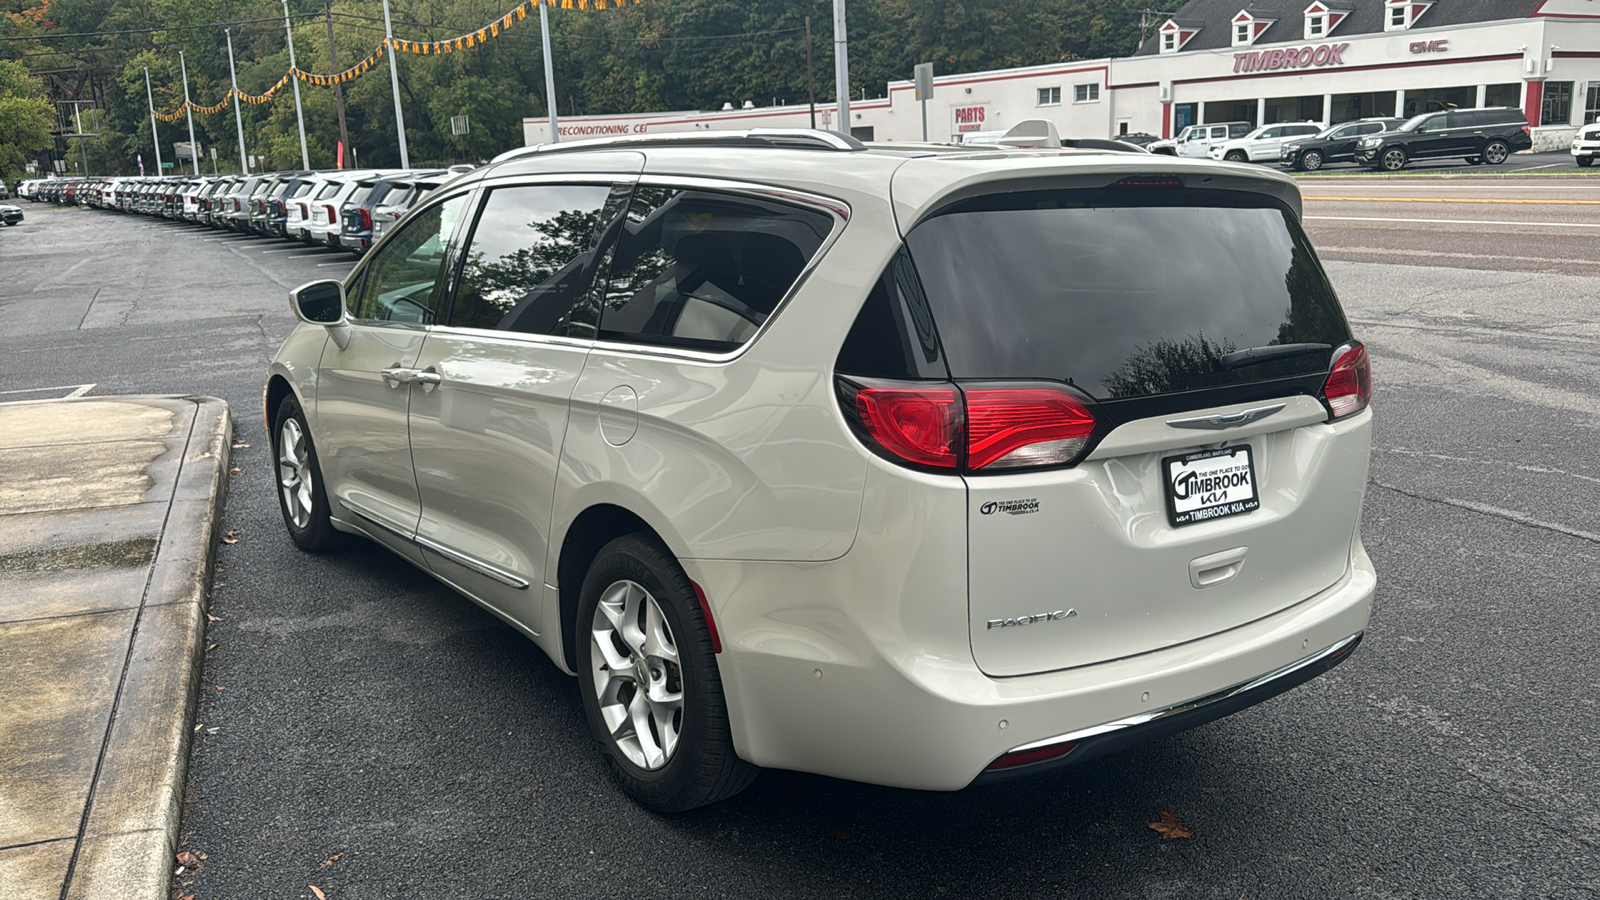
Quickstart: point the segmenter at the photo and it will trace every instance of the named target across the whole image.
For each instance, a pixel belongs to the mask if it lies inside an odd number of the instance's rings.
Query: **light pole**
[[[303,169],[310,170],[305,129],[299,87],[299,79],[291,72],[291,78],[294,93]],[[289,12],[287,0],[283,0],[283,7],[291,69],[297,70]]]
[[[194,176],[200,176],[200,169],[198,161],[199,153],[194,134],[192,118],[192,108],[186,71],[186,65],[183,50],[179,47],[180,63],[184,86],[185,110],[188,127],[190,150]]]
[[[547,9],[549,0],[539,0],[540,16],[545,78],[549,119],[549,135],[551,143],[559,142],[558,120],[549,23]]]
[[[848,49],[845,0],[833,0],[834,16],[834,34],[837,102],[839,121],[835,129],[846,136],[851,134],[849,113],[850,103],[850,85],[848,69]]]
[[[233,104],[235,108],[237,130],[242,173],[248,175],[250,171],[245,146],[243,127],[233,50],[231,42],[231,29],[225,29],[230,66],[230,74]]]
[[[154,110],[153,99],[153,93],[151,89],[148,67],[143,67],[147,88],[147,97],[150,112],[152,132],[152,140],[155,153],[156,174],[160,175],[162,168],[159,139],[156,132],[157,126],[157,121]]]
[[[401,105],[397,71],[396,52],[393,39],[388,0],[383,0],[383,7],[387,52],[388,57],[396,119],[401,168],[406,169],[410,168],[403,116]]]

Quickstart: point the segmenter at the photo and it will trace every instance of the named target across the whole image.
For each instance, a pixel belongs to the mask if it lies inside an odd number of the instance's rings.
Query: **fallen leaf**
[[[215,690],[219,691],[223,691],[224,687],[219,685],[215,687]]]
[[[176,860],[180,866],[189,867],[197,865],[199,861],[195,854],[189,851],[181,851],[176,856]]]
[[[184,895],[179,895],[178,900],[194,900],[194,894],[182,894]]]
[[[219,644],[213,643],[206,648],[206,653],[218,648]]]
[[[206,614],[208,623],[214,623],[222,620],[221,618],[209,613]]]
[[[204,861],[208,859],[207,853],[200,852],[196,852],[195,855],[198,860]]]
[[[248,443],[233,443],[232,446],[233,449],[238,449],[249,448],[251,445]]]
[[[314,885],[309,885],[309,887],[318,900],[327,900],[324,892]]]
[[[1161,810],[1159,821],[1148,823],[1147,827],[1161,834],[1164,840],[1193,838],[1192,830],[1182,824],[1181,819],[1176,813],[1169,810]]]
[[[230,469],[230,472],[234,473],[238,473],[242,471],[241,467],[235,466]]]
[[[239,541],[239,537],[242,532],[238,529],[234,529],[228,531],[222,541],[222,543],[231,545],[235,544]]]
[[[341,852],[330,857],[319,864],[319,869],[323,869],[331,865],[345,855]]]

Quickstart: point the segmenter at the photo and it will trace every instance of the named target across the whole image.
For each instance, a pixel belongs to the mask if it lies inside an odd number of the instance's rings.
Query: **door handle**
[[[417,370],[401,367],[397,365],[381,370],[381,375],[390,388],[397,388],[402,384],[410,384]]]
[[[1241,547],[1197,558],[1189,563],[1189,572],[1192,586],[1199,590],[1229,581],[1239,574],[1248,551],[1248,547]]]
[[[409,378],[410,383],[421,385],[425,393],[430,392],[442,382],[442,376],[435,367],[430,366],[422,370],[413,370]]]

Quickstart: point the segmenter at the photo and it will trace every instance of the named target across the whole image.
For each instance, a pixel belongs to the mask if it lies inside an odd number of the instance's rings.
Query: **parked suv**
[[[1357,161],[1378,170],[1398,171],[1413,159],[1461,158],[1475,164],[1500,165],[1514,152],[1531,149],[1532,143],[1529,126],[1523,110],[1511,108],[1486,108],[1425,113],[1414,117],[1393,131],[1362,138],[1358,142]]]
[[[682,811],[733,795],[766,766],[908,788],[944,790],[1066,766],[1213,719],[1285,691],[1346,660],[1366,629],[1376,577],[1358,533],[1372,428],[1370,366],[1301,227],[1301,196],[1288,176],[1261,168],[1218,180],[1212,163],[1116,152],[874,148],[824,131],[754,131],[656,136],[529,147],[446,183],[403,217],[343,281],[311,282],[291,295],[299,324],[271,364],[264,393],[284,524],[298,547],[320,552],[348,533],[376,541],[511,623],[576,678],[588,724],[622,788],[653,810]],[[1160,255],[1161,265],[1128,265],[1138,248]]]
[[[1249,134],[1255,128],[1249,121],[1226,122],[1192,126],[1185,137],[1176,143],[1175,152],[1178,157],[1206,159],[1214,146]]]
[[[1313,122],[1301,123],[1285,123],[1269,125],[1256,129],[1241,137],[1223,142],[1212,147],[1208,154],[1211,159],[1235,162],[1274,162],[1280,158],[1282,146],[1289,141],[1298,138],[1314,136],[1323,130],[1321,125]]]
[[[1577,165],[1581,167],[1588,167],[1592,166],[1596,158],[1600,156],[1600,123],[1591,123],[1581,128],[1572,143],[1571,152]]]
[[[1358,142],[1361,137],[1372,135],[1399,127],[1406,120],[1391,118],[1373,118],[1337,124],[1308,139],[1293,139],[1283,145],[1279,162],[1281,166],[1299,171],[1317,171],[1329,163],[1354,161]]]

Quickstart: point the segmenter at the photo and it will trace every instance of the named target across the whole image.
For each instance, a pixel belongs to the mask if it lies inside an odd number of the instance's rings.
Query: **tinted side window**
[[[352,300],[354,319],[433,325],[438,314],[444,286],[443,272],[451,236],[465,206],[466,195],[459,195],[423,211],[382,244],[368,267]]]
[[[449,318],[451,326],[545,334],[587,334],[589,323],[572,323],[571,312],[592,277],[595,239],[609,186],[534,185],[493,189],[489,194],[465,252],[461,277]]]
[[[869,294],[836,360],[836,370],[845,374],[892,379],[949,379],[949,373],[944,362],[932,316],[914,266],[908,253],[903,249],[895,257]]]
[[[1357,127],[1356,134],[1363,135],[1379,133],[1385,129],[1383,123],[1364,123]]]
[[[749,339],[773,312],[825,240],[834,223],[826,214],[772,201],[715,192],[641,186],[636,189],[618,237],[610,279],[602,303],[600,334],[602,339],[713,350],[735,349]]]

